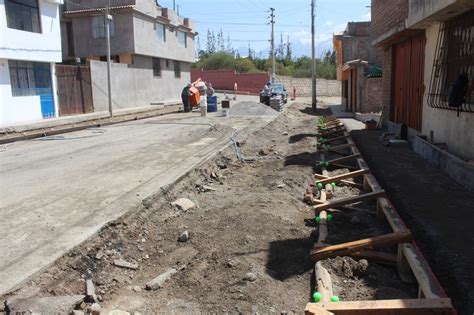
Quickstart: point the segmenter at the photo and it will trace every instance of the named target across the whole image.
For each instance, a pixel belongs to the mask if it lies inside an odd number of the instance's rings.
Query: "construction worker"
[[[191,108],[189,100],[189,96],[191,96],[190,88],[192,87],[192,84],[188,84],[182,91],[181,96],[184,108],[184,112],[190,112],[191,110]]]
[[[207,85],[206,95],[207,97],[211,97],[213,96],[215,92],[212,86],[212,83],[208,82]]]

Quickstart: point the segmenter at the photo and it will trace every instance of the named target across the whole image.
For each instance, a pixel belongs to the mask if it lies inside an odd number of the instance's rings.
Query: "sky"
[[[190,18],[195,21],[202,49],[206,48],[206,35],[208,29],[217,33],[222,29],[225,39],[230,38],[233,48],[238,50],[242,56],[247,56],[249,43],[258,56],[267,57],[269,52],[271,27],[269,23],[270,7],[275,8],[275,44],[279,45],[282,33],[285,43],[288,35],[293,47],[293,54],[297,56],[306,55],[311,56],[311,0],[207,0],[203,1],[183,0],[175,0],[176,6],[178,4],[180,16]],[[316,0],[316,16],[315,20],[317,56],[321,56],[321,52],[332,48],[332,36],[334,32],[338,32],[345,29],[347,22],[356,21],[370,21],[370,0]],[[165,7],[173,8],[173,0],[158,0],[159,4]]]

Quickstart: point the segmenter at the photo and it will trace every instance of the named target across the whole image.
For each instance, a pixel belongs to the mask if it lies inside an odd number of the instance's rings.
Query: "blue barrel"
[[[211,97],[207,97],[207,112],[217,112],[217,96],[209,96]]]

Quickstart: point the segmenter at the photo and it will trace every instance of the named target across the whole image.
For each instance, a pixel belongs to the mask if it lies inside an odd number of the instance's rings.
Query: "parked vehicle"
[[[263,103],[267,105],[270,105],[270,99],[271,97],[281,95],[282,98],[285,104],[288,100],[288,93],[283,83],[278,82],[274,82],[271,88],[271,94],[265,93],[265,89],[260,92],[260,103]]]

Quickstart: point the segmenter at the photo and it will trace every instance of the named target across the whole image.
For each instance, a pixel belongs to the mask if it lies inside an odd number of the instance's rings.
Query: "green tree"
[[[285,59],[288,61],[292,61],[292,45],[289,40],[289,33],[287,37],[286,50],[286,54]]]
[[[198,68],[201,68],[207,70],[231,69],[235,69],[235,60],[233,56],[225,52],[216,52],[212,54],[211,54],[206,58],[202,60],[200,60],[198,64]]]
[[[211,54],[215,53],[216,51],[216,40],[214,32],[211,32],[208,28],[207,35],[207,46],[206,53]]]
[[[235,60],[235,70],[239,73],[245,73],[249,72],[254,69],[255,69],[255,66],[252,61],[247,58],[240,58]]]

